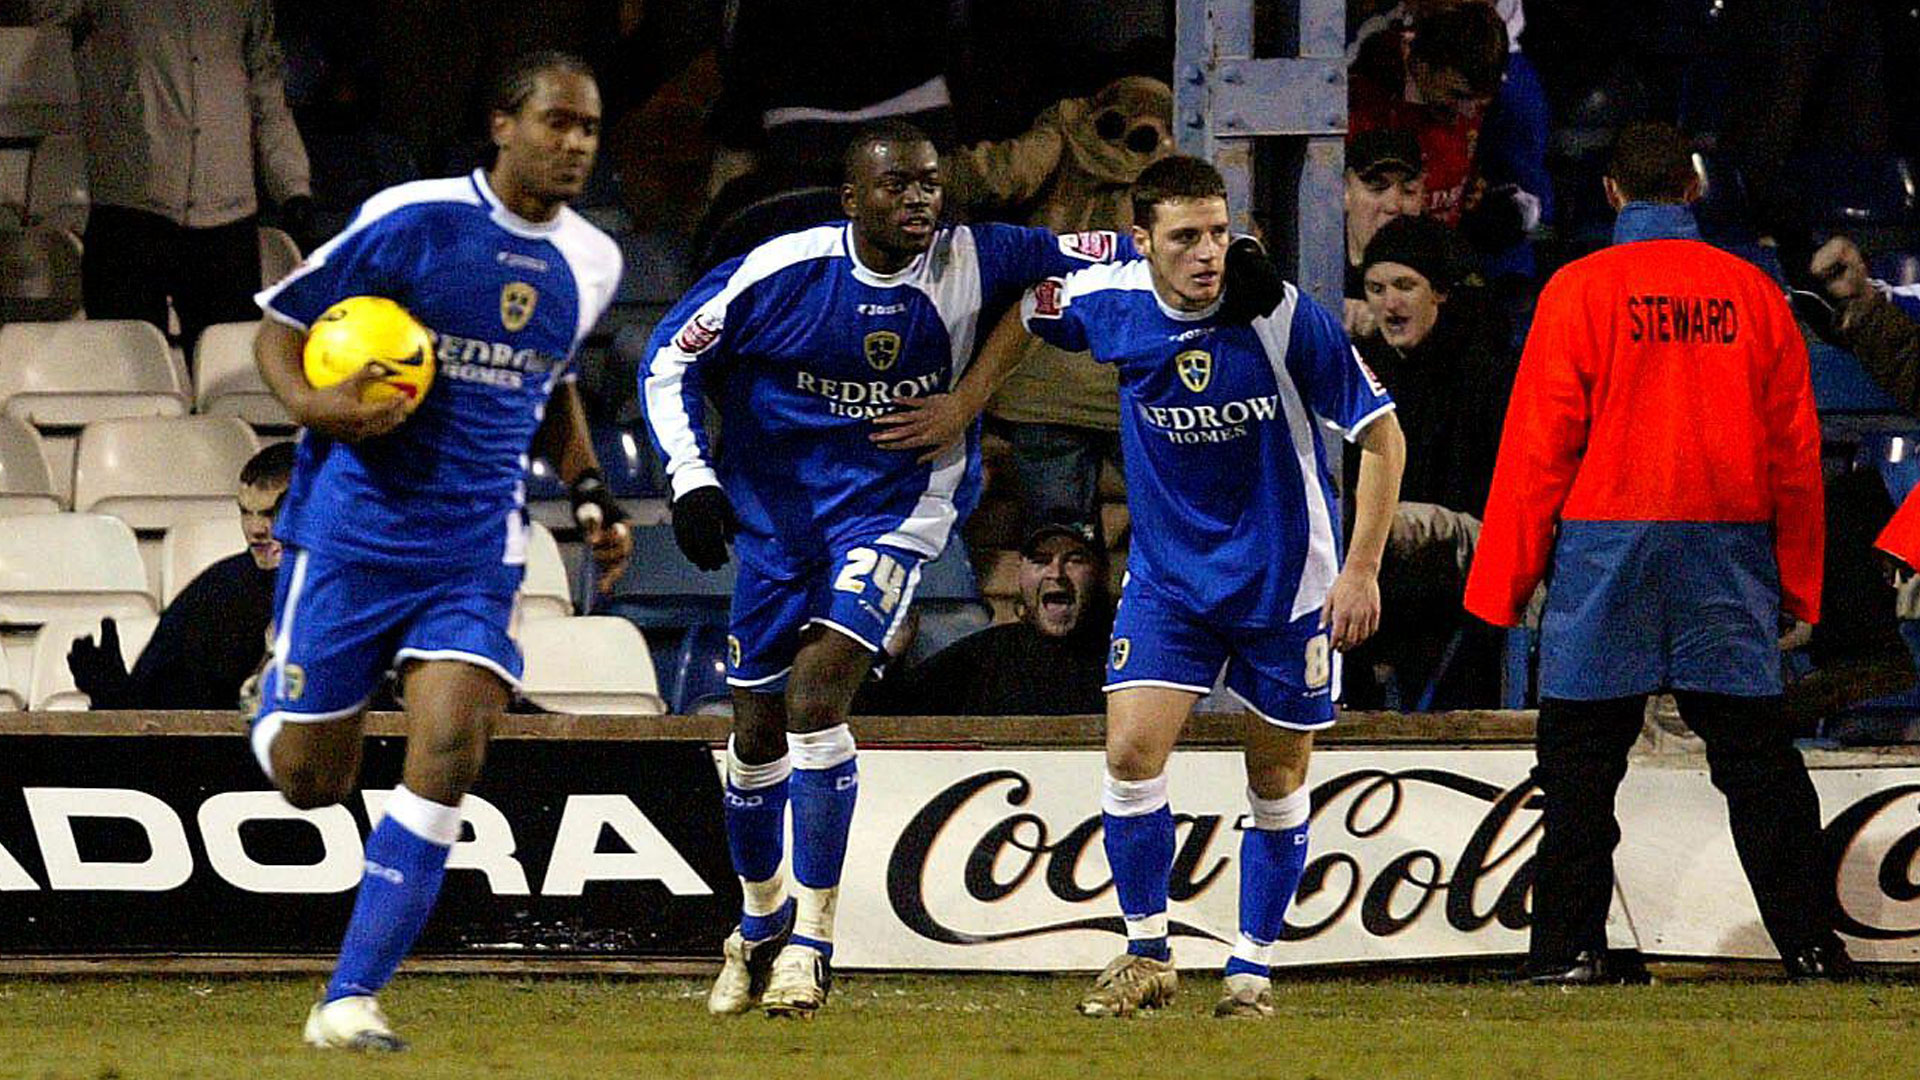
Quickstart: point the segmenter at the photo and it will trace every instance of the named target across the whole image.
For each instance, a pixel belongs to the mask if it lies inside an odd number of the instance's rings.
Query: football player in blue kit
[[[1303,869],[1310,805],[1305,776],[1314,732],[1334,723],[1340,652],[1368,638],[1379,622],[1378,571],[1406,452],[1391,400],[1352,350],[1339,319],[1287,284],[1280,302],[1248,323],[1221,318],[1229,224],[1224,183],[1210,164],[1176,156],[1147,167],[1133,185],[1134,241],[1144,261],[1088,269],[1036,285],[1022,302],[1023,323],[1044,340],[1118,366],[1133,541],[1109,654],[1105,784],[1102,801],[1105,844],[1127,932],[1128,949],[1105,969],[1079,1006],[1086,1016],[1126,1015],[1168,1002],[1178,984],[1168,945],[1168,884],[1175,839],[1164,768],[1192,707],[1224,675],[1225,687],[1250,711],[1243,739],[1250,811],[1241,841],[1239,937],[1228,964],[1217,1015],[1270,1016],[1269,956]],[[1353,538],[1342,565],[1335,498],[1319,427],[1325,422],[1362,447]]]
[[[409,725],[403,776],[366,843],[364,873],[334,975],[306,1022],[305,1039],[314,1046],[375,1050],[403,1049],[375,1000],[427,922],[461,826],[460,802],[480,769],[489,732],[518,684],[522,658],[509,633],[528,543],[523,484],[530,449],[545,455],[568,482],[596,562],[609,575],[624,566],[632,541],[599,473],[568,366],[580,342],[611,301],[621,270],[617,245],[565,206],[582,189],[597,148],[601,102],[589,67],[565,54],[537,53],[516,62],[497,86],[490,120],[496,163],[467,176],[403,184],[372,196],[345,230],[258,299],[265,313],[256,342],[257,367],[304,432],[275,532],[287,547],[277,585],[272,650],[251,743],[262,766],[291,804],[304,809],[340,803],[357,784],[366,703],[390,668],[397,673]],[[381,373],[371,365],[347,382],[315,390],[301,374],[306,330],[331,304],[353,295],[388,296],[434,333],[438,371],[433,386],[409,418],[395,400],[362,404],[358,392]]]
[[[735,713],[726,759],[725,814],[733,863],[744,888],[744,910],[707,1003],[718,1014],[764,1008],[770,1015],[811,1016],[828,995],[836,897],[857,791],[856,747],[846,717],[856,690],[906,616],[924,562],[938,556],[979,496],[977,431],[923,460],[877,442],[875,422],[909,403],[944,394],[969,363],[982,322],[1010,308],[1023,288],[1043,278],[1134,253],[1110,232],[1070,236],[1010,225],[941,226],[940,158],[923,133],[897,120],[864,131],[848,149],[841,203],[849,220],[778,237],[711,271],[660,323],[640,376],[648,419],[671,478],[673,529],[687,558],[704,570],[726,563],[730,538],[740,567],[731,612],[728,671]],[[784,831],[790,806],[793,826],[793,896],[784,879]],[[717,455],[705,421],[705,398],[712,398],[720,418]]]

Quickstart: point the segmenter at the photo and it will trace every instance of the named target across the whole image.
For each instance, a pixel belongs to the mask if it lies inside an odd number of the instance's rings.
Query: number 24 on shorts
[[[882,614],[890,614],[899,603],[907,580],[907,569],[890,555],[863,547],[849,550],[845,564],[835,581],[835,590],[858,594],[865,593],[868,581],[882,593],[879,603]]]

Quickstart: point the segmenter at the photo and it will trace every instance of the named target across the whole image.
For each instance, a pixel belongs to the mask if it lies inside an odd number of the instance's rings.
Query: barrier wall
[[[65,714],[0,714],[0,956],[45,967],[102,956],[164,958],[174,967],[230,955],[323,958],[332,953],[362,870],[360,843],[399,774],[399,717],[373,717],[360,798],[322,811],[293,811],[261,779],[236,719],[212,714]],[[501,963],[648,962],[715,956],[738,903],[721,829],[714,749],[725,721],[708,718],[510,717],[497,737],[420,955]],[[851,968],[1066,970],[1099,968],[1123,941],[1098,830],[1099,719],[912,719],[863,723],[862,790],[840,908],[839,964]],[[1351,718],[1314,756],[1312,853],[1277,961],[1289,965],[1513,955],[1525,949],[1530,858],[1538,836],[1526,713]],[[1619,800],[1625,833],[1610,932],[1616,942],[1666,957],[1771,957],[1702,762],[1683,756],[1637,760]],[[1858,958],[1920,961],[1920,752],[1811,756],[1826,815],[1833,895]],[[1235,932],[1238,836],[1245,800],[1235,718],[1201,717],[1169,771],[1180,844],[1171,889],[1176,954],[1183,965],[1219,964]]]

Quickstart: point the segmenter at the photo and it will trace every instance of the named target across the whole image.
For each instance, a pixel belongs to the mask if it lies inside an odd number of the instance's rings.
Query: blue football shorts
[[[769,694],[783,689],[805,629],[816,623],[864,644],[880,658],[901,631],[921,575],[922,556],[893,545],[855,542],[802,564],[769,570],[762,560],[741,559],[730,614],[727,675],[729,685]]]
[[[1106,671],[1105,691],[1152,685],[1209,694],[1224,670],[1225,688],[1240,702],[1270,724],[1299,731],[1330,727],[1335,722],[1334,700],[1340,689],[1340,656],[1330,650],[1330,636],[1320,625],[1317,611],[1278,627],[1240,628],[1216,626],[1176,604],[1129,582],[1117,611]]]
[[[276,583],[272,657],[261,679],[260,719],[276,714],[288,722],[316,722],[349,717],[362,710],[388,672],[413,659],[462,661],[486,669],[517,689],[522,671],[522,656],[510,633],[523,566],[498,564],[451,571],[338,559],[310,549],[287,547]]]

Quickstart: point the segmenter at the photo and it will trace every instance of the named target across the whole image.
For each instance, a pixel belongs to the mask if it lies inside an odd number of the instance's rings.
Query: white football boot
[[[770,939],[748,943],[737,926],[728,936],[723,947],[723,965],[710,990],[707,1005],[709,1012],[715,1015],[740,1015],[758,1006],[767,987],[774,963],[791,934],[791,919],[787,928]]]
[[[1270,979],[1251,973],[1236,973],[1225,976],[1222,995],[1214,1008],[1214,1016],[1224,1018],[1264,1018],[1274,1015]]]
[[[821,952],[809,946],[789,943],[779,953],[775,960],[761,1003],[769,1017],[811,1018],[824,1002],[830,990],[832,979],[830,962]]]
[[[404,1051],[408,1045],[395,1034],[374,997],[369,995],[355,995],[313,1005],[304,1028],[305,1043],[316,1048],[385,1052]]]

